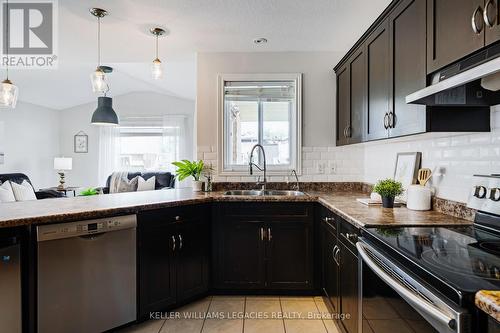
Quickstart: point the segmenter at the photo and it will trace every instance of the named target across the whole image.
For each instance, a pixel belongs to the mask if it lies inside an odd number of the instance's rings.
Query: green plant
[[[84,190],[79,194],[82,196],[89,196],[98,195],[99,193],[96,189],[92,188],[88,188]]]
[[[181,181],[191,176],[193,177],[195,181],[199,181],[201,174],[204,169],[204,164],[203,160],[197,161],[181,160],[183,161],[178,161],[171,163],[178,168],[177,171],[176,177]]]
[[[379,194],[383,197],[393,198],[403,193],[404,190],[402,185],[401,182],[396,181],[392,179],[384,179],[386,180],[382,180],[378,181],[373,190],[373,192],[375,192]]]

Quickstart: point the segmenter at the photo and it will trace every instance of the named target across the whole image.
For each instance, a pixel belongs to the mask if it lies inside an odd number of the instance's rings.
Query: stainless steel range
[[[473,226],[464,227],[428,227],[364,230],[357,246],[360,256],[360,285],[362,297],[359,322],[363,333],[400,332],[487,332],[487,322],[481,312],[476,309],[474,303],[475,294],[479,289],[500,290],[500,177],[493,175],[488,176],[476,176],[470,195],[468,206],[478,210]]]

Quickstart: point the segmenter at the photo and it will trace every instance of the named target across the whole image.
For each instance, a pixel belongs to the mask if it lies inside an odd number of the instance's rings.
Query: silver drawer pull
[[[179,240],[179,249],[180,251],[183,247],[183,240],[182,235],[179,234],[178,236]]]
[[[172,242],[172,251],[175,251],[176,247],[176,240],[174,236],[173,235],[171,236]]]

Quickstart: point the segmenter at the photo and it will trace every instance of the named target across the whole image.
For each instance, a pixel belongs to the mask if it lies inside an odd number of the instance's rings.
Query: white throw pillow
[[[150,177],[148,180],[144,180],[144,178],[139,176],[138,181],[137,191],[148,191],[155,190],[155,185],[156,177],[154,176]]]
[[[11,185],[9,181],[7,181],[0,185],[0,202],[14,202],[16,201]]]
[[[28,181],[24,180],[21,185],[14,182],[11,182],[12,189],[15,197],[16,201],[22,201],[37,200],[34,190],[32,186]]]

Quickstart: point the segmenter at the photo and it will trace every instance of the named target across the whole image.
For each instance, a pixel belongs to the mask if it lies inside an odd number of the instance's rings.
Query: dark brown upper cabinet
[[[500,40],[500,0],[486,0],[485,2],[483,18],[485,23],[485,44],[489,45],[499,40]]]
[[[339,111],[337,114],[337,145],[362,142],[364,139],[365,128],[366,98],[366,76],[364,47],[355,52],[344,67],[337,73],[337,108]]]
[[[389,48],[391,52],[390,71],[390,105],[387,123],[390,137],[421,133],[426,131],[426,107],[422,105],[406,104],[406,96],[416,91],[426,87],[426,51],[425,47],[426,41],[426,5],[424,0],[402,0],[389,16],[389,29],[390,33]]]
[[[378,26],[368,38],[365,44],[366,52],[366,61],[367,75],[366,79],[367,85],[367,139],[371,140],[387,138],[389,134],[388,130],[389,114],[391,112],[390,105],[390,59],[389,40],[390,36],[388,20],[386,19]]]
[[[486,29],[484,17],[484,12],[485,0],[427,0],[427,29],[428,33],[427,40],[427,72],[431,73],[448,65],[468,55],[473,52],[482,48],[485,44],[485,31],[491,29]],[[488,39],[498,40],[496,28],[494,32],[488,32]],[[493,5],[489,3],[490,18],[493,18]]]

